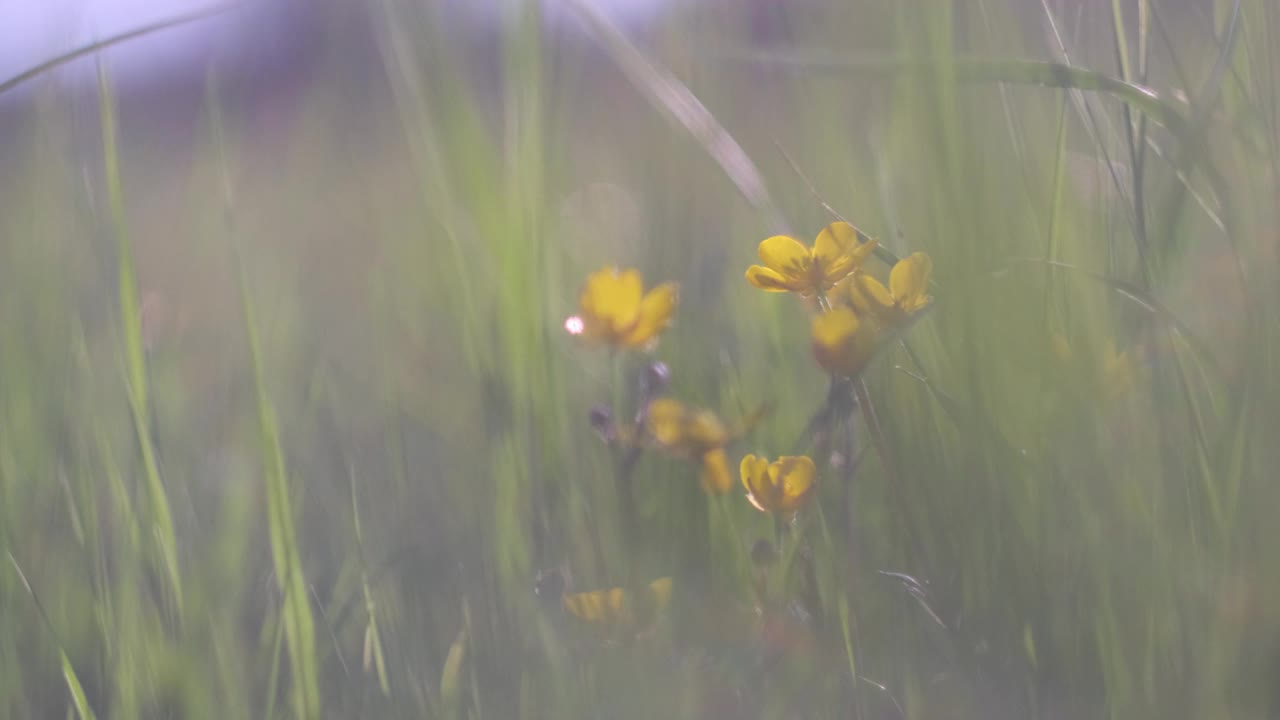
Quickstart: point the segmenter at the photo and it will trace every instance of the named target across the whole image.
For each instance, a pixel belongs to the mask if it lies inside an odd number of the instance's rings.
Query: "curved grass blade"
[[[588,0],[571,0],[570,5],[575,9],[631,83],[646,96],[650,103],[687,131],[719,165],[749,203],[758,210],[775,230],[786,233],[786,222],[769,193],[761,174],[744,150],[688,88],[670,73],[651,62]]]
[[[7,92],[43,74],[75,60],[119,44],[141,37],[182,25],[205,19],[239,8],[245,4],[242,1],[212,6],[172,18],[139,27],[75,49],[47,60],[0,82],[0,94]]]
[[[53,636],[58,648],[62,672],[78,716],[82,720],[96,720],[96,715],[88,702],[87,697],[61,642],[53,628],[52,623],[31,584],[12,553],[6,553],[11,564],[28,594],[32,599],[45,625]]]
[[[1187,130],[1187,120],[1175,105],[1154,89],[1095,71],[1056,62],[1013,59],[993,59],[957,57],[947,65],[954,69],[956,81],[970,83],[1001,82],[1098,92],[1110,95],[1147,114],[1154,120],[1180,136]],[[921,74],[928,75],[938,72],[938,63],[930,59],[873,56],[867,57],[845,57],[810,53],[730,52],[720,55],[726,59],[785,66],[824,72],[862,72],[879,75]]]
[[[1048,259],[1034,258],[1016,258],[1011,262],[1039,263],[1055,268],[1075,271],[1109,287],[1118,294],[1164,321],[1181,338],[1186,341],[1195,354],[1196,358],[1212,371],[1215,380],[1223,381],[1224,375],[1208,343],[1202,340],[1174,314],[1142,289],[1131,283],[1121,280],[1065,262]]]

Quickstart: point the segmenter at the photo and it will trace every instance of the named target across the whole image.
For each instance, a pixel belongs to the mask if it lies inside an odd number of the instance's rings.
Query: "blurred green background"
[[[306,64],[265,85],[211,62],[191,85],[125,93],[105,55],[95,83],[63,82],[56,70],[7,91],[0,133],[0,717],[931,718],[1280,717],[1280,574],[1275,567],[1279,409],[1280,7],[1270,0],[1026,2],[682,2],[624,28],[578,4],[513,3],[473,16],[451,3],[381,0],[320,5]],[[735,420],[768,403],[773,412],[730,448],[730,459],[811,451],[800,439],[829,387],[809,352],[807,310],[792,297],[759,293],[742,279],[760,240],[784,228],[806,243],[833,218],[818,198],[899,256],[924,250],[935,260],[934,309],[864,375],[871,398],[830,433],[839,463],[821,455],[819,495],[784,534],[776,607],[756,607],[751,548],[779,530],[740,493],[704,497],[693,464],[645,453],[632,473],[639,537],[622,531],[617,453],[593,433],[587,414],[597,404],[633,411],[635,378],[652,359],[671,367],[670,394]],[[679,282],[682,305],[652,357],[583,347],[562,330],[586,274],[608,264],[640,268],[648,284]],[[621,644],[604,643],[560,606],[556,589],[589,590],[674,575],[674,595],[655,634]],[[191,112],[165,114],[179,96]]]

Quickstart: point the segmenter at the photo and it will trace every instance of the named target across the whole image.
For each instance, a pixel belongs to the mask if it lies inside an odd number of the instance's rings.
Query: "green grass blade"
[[[84,691],[71,663],[65,652],[60,652],[60,658],[62,671],[72,697],[78,717],[82,720],[95,720],[96,716],[85,695]]]
[[[147,499],[148,518],[160,558],[161,572],[165,576],[176,611],[175,617],[181,624],[183,599],[181,576],[177,556],[177,543],[168,496],[161,477],[151,429],[147,366],[141,330],[141,316],[132,244],[127,224],[118,160],[116,113],[105,70],[100,65],[98,78],[101,130],[104,158],[104,169],[111,219],[116,240],[119,317],[123,333],[127,393],[133,427],[142,463]]]
[[[274,568],[282,598],[280,621],[283,625],[290,662],[295,714],[303,718],[320,717],[320,703],[313,617],[296,541],[285,460],[280,441],[276,413],[266,388],[260,342],[245,270],[241,264],[239,271],[241,300],[252,363],[259,429],[259,438],[267,500],[268,527]]]

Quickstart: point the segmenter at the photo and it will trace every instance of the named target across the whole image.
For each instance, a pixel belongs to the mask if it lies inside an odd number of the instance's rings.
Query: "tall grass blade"
[[[177,543],[168,496],[160,472],[152,431],[146,355],[141,332],[141,317],[132,243],[127,225],[118,160],[116,112],[105,69],[100,66],[98,77],[99,104],[105,178],[111,220],[116,240],[119,321],[122,327],[125,358],[126,389],[134,432],[141,460],[147,504],[147,518],[160,562],[160,570],[165,577],[176,611],[175,618],[181,624],[183,599],[181,576],[177,555]]]
[[[259,439],[267,501],[267,519],[274,568],[282,598],[280,617],[290,660],[293,706],[298,718],[319,718],[321,713],[313,617],[297,544],[284,453],[280,443],[278,423],[275,410],[267,390],[261,348],[252,300],[249,293],[247,273],[242,263],[239,267],[240,293],[252,364],[259,430]]]

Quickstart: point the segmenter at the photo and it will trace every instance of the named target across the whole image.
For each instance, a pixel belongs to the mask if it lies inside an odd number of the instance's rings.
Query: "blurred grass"
[[[1280,666],[1280,578],[1274,570],[1278,320],[1279,12],[1266,0],[1198,6],[1118,0],[1072,6],[988,0],[975,4],[900,3],[699,3],[623,35],[518,2],[483,31],[431,4],[400,2],[325,10],[327,49],[293,94],[264,101],[211,71],[200,121],[177,153],[155,120],[110,89],[110,57],[92,103],[52,73],[24,81],[35,92],[3,110],[0,232],[0,544],[14,564],[0,574],[0,715],[108,717],[1272,717],[1280,705],[1271,682]],[[631,472],[639,540],[623,532],[615,459],[591,432],[586,413],[598,403],[634,413],[634,379],[648,360],[580,348],[560,328],[587,273],[612,262],[642,269],[647,283],[680,282],[683,304],[654,356],[672,368],[671,394],[735,420],[768,401],[774,412],[729,453],[790,454],[828,387],[810,356],[803,308],[742,281],[757,243],[783,223],[806,242],[830,219],[808,188],[898,256],[925,249],[936,262],[936,306],[865,377],[884,441],[873,443],[864,412],[829,430],[847,465],[824,467],[816,505],[785,537],[768,593],[804,601],[805,614],[754,608],[751,548],[778,530],[738,495],[704,498],[693,464],[645,454]],[[573,590],[619,587],[674,574],[676,593],[654,637],[623,647],[603,646],[534,582],[564,566]]]

